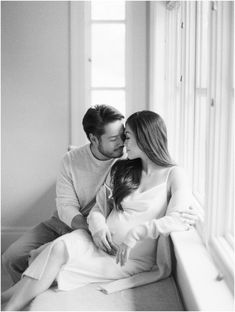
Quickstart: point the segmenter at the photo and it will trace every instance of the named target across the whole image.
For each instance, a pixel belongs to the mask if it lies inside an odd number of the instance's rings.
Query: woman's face
[[[126,150],[129,159],[133,159],[140,158],[143,153],[139,147],[138,147],[135,136],[133,132],[130,127],[129,127],[127,123],[125,129],[125,135],[126,137],[125,142]]]

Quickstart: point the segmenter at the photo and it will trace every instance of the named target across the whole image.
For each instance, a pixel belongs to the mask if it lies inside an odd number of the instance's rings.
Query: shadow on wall
[[[54,183],[43,193],[41,195],[35,202],[31,202],[29,206],[24,208],[24,213],[18,216],[14,217],[14,221],[8,226],[2,227],[1,240],[1,253],[13,242],[20,236],[24,233],[24,231],[28,228],[32,227],[48,219],[52,215],[56,208],[56,204],[55,200],[56,196],[56,184]],[[22,211],[21,207],[19,207],[19,210]]]
[[[55,183],[49,187],[45,192],[41,194],[41,196],[24,211],[24,215],[20,215],[18,219],[16,219],[15,224],[17,226],[21,225],[21,224],[25,226],[33,226],[45,220],[51,216],[53,212],[56,208],[56,200],[55,202],[56,194],[56,183]]]

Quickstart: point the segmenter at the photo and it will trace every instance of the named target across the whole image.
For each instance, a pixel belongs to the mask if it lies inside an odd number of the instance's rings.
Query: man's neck
[[[90,149],[93,156],[98,160],[103,161],[109,160],[112,159],[108,157],[99,152],[99,150],[91,143],[90,145]]]

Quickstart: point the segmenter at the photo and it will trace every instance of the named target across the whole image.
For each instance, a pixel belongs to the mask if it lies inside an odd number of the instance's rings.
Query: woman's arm
[[[170,195],[170,199],[167,208],[166,214],[164,217],[146,222],[135,227],[129,231],[124,241],[124,243],[130,247],[133,247],[136,243],[138,241],[148,237],[154,239],[161,235],[169,235],[173,231],[184,231],[189,229],[189,224],[184,222],[181,216],[181,214],[187,211],[190,206],[192,202],[192,193],[186,176],[183,170],[178,167],[174,167],[171,171],[168,178],[168,188]]]
[[[124,265],[128,258],[129,257],[130,249],[134,247],[137,242],[146,238],[150,238],[155,239],[160,235],[168,235],[174,231],[184,231],[189,230],[190,226],[188,221],[185,222],[182,216],[185,213],[187,219],[188,209],[191,205],[192,201],[192,194],[190,186],[186,176],[183,170],[178,167],[174,167],[171,171],[168,178],[167,188],[169,191],[170,197],[165,216],[161,218],[148,221],[135,227],[128,232],[122,244],[119,246],[116,259],[116,262]],[[193,221],[193,218],[189,219]]]

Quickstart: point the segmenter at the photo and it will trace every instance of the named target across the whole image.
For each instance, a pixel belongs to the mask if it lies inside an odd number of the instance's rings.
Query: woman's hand
[[[125,244],[123,243],[120,245],[119,246],[117,252],[116,259],[116,263],[118,264],[119,262],[121,266],[124,266],[127,261],[128,260],[131,248]]]
[[[107,227],[103,229],[102,229],[94,234],[93,236],[93,240],[96,246],[101,249],[107,253],[111,255],[116,255],[117,249],[112,240],[111,234],[108,228]]]
[[[183,222],[189,226],[193,226],[198,222],[204,222],[204,212],[205,211],[201,210],[191,207],[190,206],[187,210],[183,211],[180,213],[180,217]]]

